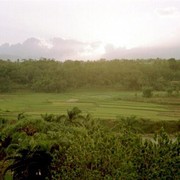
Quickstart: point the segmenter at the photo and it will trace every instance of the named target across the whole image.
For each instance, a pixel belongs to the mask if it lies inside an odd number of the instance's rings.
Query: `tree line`
[[[68,60],[63,62],[47,59],[33,60],[33,59],[18,61],[10,61],[0,60],[0,92],[16,91],[20,89],[36,91],[37,92],[63,92],[67,90],[83,88],[113,88],[119,90],[141,90],[145,87],[150,87],[154,90],[167,90],[167,88],[170,93],[173,90],[178,90],[180,87],[179,79],[180,81],[180,61],[172,58],[168,60],[159,59],[143,60],[116,60],[106,61],[108,60],[90,61],[85,62],[83,61],[74,61]]]

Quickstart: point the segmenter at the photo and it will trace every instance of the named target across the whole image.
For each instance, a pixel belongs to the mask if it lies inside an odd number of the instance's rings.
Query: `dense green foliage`
[[[180,161],[180,139],[179,135],[173,137],[173,139],[162,129],[156,134],[154,138],[144,138],[139,135],[139,126],[137,126],[137,119],[134,117],[122,118],[115,124],[110,127],[103,125],[100,120],[94,119],[88,114],[83,116],[80,110],[76,107],[71,110],[67,110],[67,114],[62,115],[44,114],[41,119],[33,120],[28,119],[24,116],[16,120],[2,121],[3,126],[1,126],[0,137],[0,168],[5,173],[4,175],[8,174],[8,169],[15,173],[13,174],[20,179],[28,179],[27,175],[31,177],[39,179],[45,179],[45,177],[51,179],[139,179],[180,179],[179,169]],[[42,173],[45,167],[47,173]],[[42,157],[45,161],[42,163]]]
[[[170,87],[171,87],[173,91],[179,92],[180,84],[179,82],[180,78],[180,61],[175,59],[163,60],[158,59],[154,60],[117,60],[107,61],[103,60],[99,61],[90,61],[86,62],[80,61],[70,61],[61,62],[50,60],[43,59],[38,61],[36,60],[25,60],[21,62],[17,61],[17,62],[6,61],[0,60],[0,91],[3,92],[13,91],[19,89],[30,89],[34,91],[45,92],[60,92],[65,91],[70,89],[85,88],[89,87],[94,88],[104,87],[106,88],[110,87],[111,89],[114,88],[121,90],[140,90],[144,87],[151,87],[155,90],[165,90]]]

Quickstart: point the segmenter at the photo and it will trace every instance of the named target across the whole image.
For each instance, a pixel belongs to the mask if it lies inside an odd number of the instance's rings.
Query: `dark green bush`
[[[163,129],[155,136],[153,143],[152,141],[145,140],[145,142],[141,143],[140,147],[137,150],[137,154],[136,156],[132,156],[132,160],[139,178],[138,179],[168,179],[179,179],[180,177],[179,169],[180,161],[179,155],[180,151],[180,141],[179,137],[173,142],[165,132]]]
[[[149,98],[153,96],[153,88],[151,87],[144,87],[142,91],[143,93],[143,97]]]

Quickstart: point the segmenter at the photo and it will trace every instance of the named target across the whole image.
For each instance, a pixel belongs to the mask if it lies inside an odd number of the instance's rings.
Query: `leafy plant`
[[[180,160],[179,156],[180,150],[180,144],[179,137],[177,137],[176,141],[173,142],[167,134],[162,128],[159,133],[155,135],[154,140],[155,141],[146,140],[142,143],[137,151],[136,150],[137,155],[132,157],[133,162],[136,168],[136,170],[140,179],[170,179],[179,179],[180,176],[179,171]]]
[[[38,146],[32,149],[30,147],[26,149],[21,149],[17,152],[16,156],[10,157],[9,157],[5,160],[12,160],[12,163],[8,166],[4,172],[3,176],[5,177],[6,172],[10,169],[13,173],[13,179],[16,180],[32,180],[30,179],[44,180],[45,178],[49,178],[49,180],[51,176],[50,171],[50,166],[52,159],[51,155],[45,150],[41,149],[42,148]]]

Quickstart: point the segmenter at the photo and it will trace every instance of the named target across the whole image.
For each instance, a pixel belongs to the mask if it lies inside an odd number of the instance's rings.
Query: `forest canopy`
[[[34,60],[32,59],[19,61],[10,61],[0,60],[0,92],[4,92],[15,91],[20,89],[25,90],[31,90],[37,92],[63,92],[68,90],[84,88],[108,88],[120,90],[141,90],[145,87],[150,87],[154,90],[179,90],[180,86],[180,61],[172,58],[168,60],[157,59],[147,60],[114,60],[108,61],[104,60],[94,61],[74,61],[68,60],[63,62],[47,59]]]

